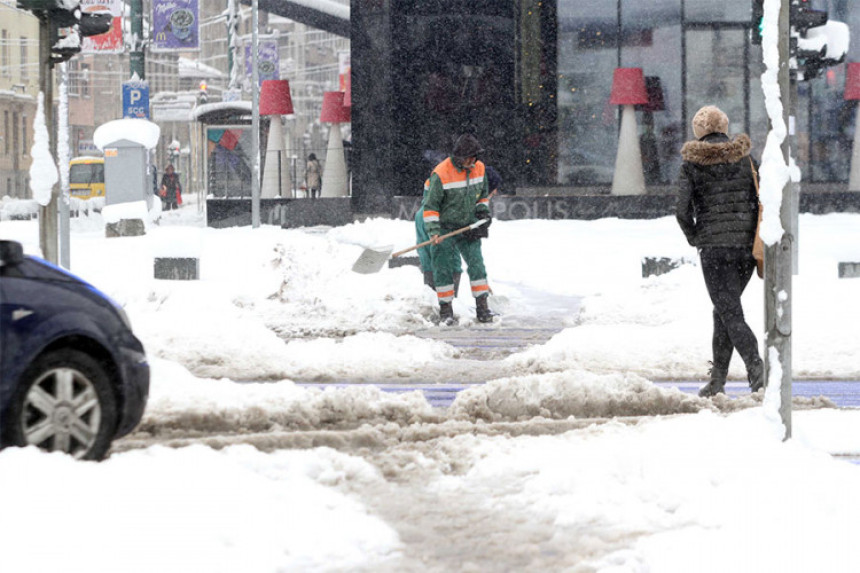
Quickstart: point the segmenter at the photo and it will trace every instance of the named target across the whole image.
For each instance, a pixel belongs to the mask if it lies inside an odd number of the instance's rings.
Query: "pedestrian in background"
[[[172,164],[168,164],[165,168],[165,172],[162,178],[161,186],[159,191],[159,195],[162,199],[162,205],[164,210],[177,209],[182,202],[181,195],[181,186],[178,175],[174,172],[174,168]]]
[[[322,177],[322,169],[319,161],[313,152],[308,155],[305,176],[305,183],[307,188],[308,196],[311,198],[317,198],[320,193]]]
[[[455,295],[453,275],[460,262],[460,255],[466,261],[472,295],[476,302],[477,318],[479,322],[493,322],[492,314],[488,306],[489,285],[482,255],[480,239],[488,236],[487,229],[491,223],[488,186],[484,164],[477,159],[482,150],[476,137],[470,134],[462,134],[456,141],[451,155],[435,167],[430,177],[422,212],[425,229],[432,242],[431,253],[434,283],[440,307],[440,321],[447,325],[454,325],[457,320],[453,313],[452,302]],[[487,223],[468,232],[443,240],[438,239],[442,235],[474,223],[480,219],[486,219]]]
[[[681,150],[682,160],[676,218],[690,245],[698,248],[705,284],[713,305],[712,365],[709,383],[700,389],[699,395],[705,397],[723,393],[733,350],[737,350],[745,364],[751,392],[756,392],[764,386],[764,369],[755,335],[745,320],[741,298],[756,266],[752,251],[758,220],[758,198],[754,176],[755,166],[750,156],[751,140],[745,133],[730,139],[727,134],[729,121],[725,113],[715,106],[705,106],[697,112],[691,122],[696,140],[685,143]]]

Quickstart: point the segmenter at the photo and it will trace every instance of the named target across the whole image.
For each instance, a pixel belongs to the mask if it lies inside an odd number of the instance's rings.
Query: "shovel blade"
[[[352,270],[357,273],[364,274],[371,274],[379,272],[385,264],[389,257],[393,249],[389,248],[380,249],[366,248],[353,265]]]

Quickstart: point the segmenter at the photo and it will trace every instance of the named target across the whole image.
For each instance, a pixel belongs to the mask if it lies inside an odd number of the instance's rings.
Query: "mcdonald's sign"
[[[152,51],[159,51],[194,50],[199,49],[199,9],[198,0],[152,0],[152,36],[154,40],[151,46]]]

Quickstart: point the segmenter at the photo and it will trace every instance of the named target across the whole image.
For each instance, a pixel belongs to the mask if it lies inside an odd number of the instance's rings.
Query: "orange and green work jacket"
[[[423,202],[423,220],[428,236],[439,235],[469,225],[477,221],[476,213],[482,210],[489,212],[488,186],[483,162],[477,161],[473,169],[460,169],[455,166],[450,157],[435,167],[430,177]]]

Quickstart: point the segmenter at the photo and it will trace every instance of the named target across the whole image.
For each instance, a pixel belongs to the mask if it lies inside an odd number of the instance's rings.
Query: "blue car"
[[[80,459],[103,459],[113,440],[132,431],[142,418],[148,394],[150,372],[143,346],[133,333],[124,311],[111,299],[81,279],[43,260],[24,255],[21,243],[0,240],[0,447],[34,445],[50,451],[62,451]]]

